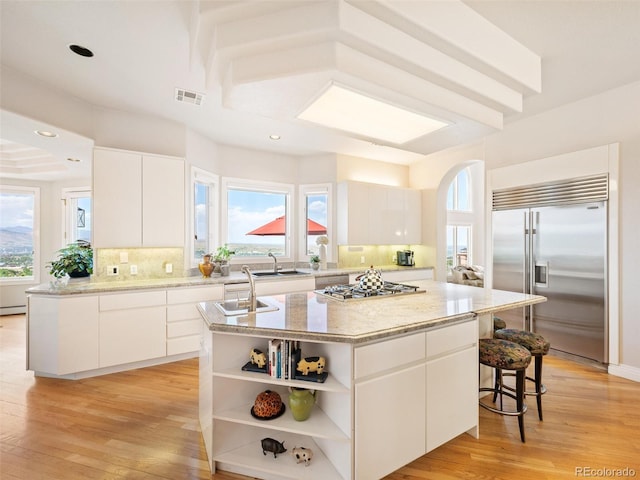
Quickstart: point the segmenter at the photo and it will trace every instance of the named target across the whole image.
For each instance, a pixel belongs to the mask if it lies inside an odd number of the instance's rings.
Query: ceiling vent
[[[190,91],[183,89],[176,88],[175,93],[175,99],[180,102],[188,103],[196,105],[201,105],[204,97],[204,95],[196,92]]]

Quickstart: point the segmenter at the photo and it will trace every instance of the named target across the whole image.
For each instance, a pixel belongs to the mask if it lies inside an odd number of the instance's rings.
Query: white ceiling
[[[408,165],[432,152],[476,140],[501,129],[506,124],[640,79],[640,0],[624,1],[528,1],[334,0],[302,1],[1,1],[1,63],[94,105],[154,115],[180,122],[221,143],[302,155],[332,152]],[[399,146],[305,123],[294,116],[332,81],[448,122],[454,125]],[[16,116],[2,114],[2,139],[38,147],[12,123]],[[202,107],[175,101],[175,88],[185,88],[205,95]],[[3,170],[19,157],[15,145],[2,143]],[[83,58],[69,52],[68,44],[84,45],[95,53],[94,58]],[[54,154],[61,164],[73,154]],[[536,58],[541,59],[541,73],[536,73]],[[281,135],[280,141],[269,140],[271,134]]]

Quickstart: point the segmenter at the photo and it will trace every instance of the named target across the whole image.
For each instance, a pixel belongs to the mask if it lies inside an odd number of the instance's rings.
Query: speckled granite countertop
[[[285,337],[310,340],[353,343],[359,343],[470,319],[476,314],[494,312],[546,301],[545,297],[430,281],[411,281],[427,292],[398,296],[392,296],[344,301],[327,298],[312,292],[287,294],[260,298],[263,302],[279,307],[277,311],[231,316],[224,316],[212,302],[200,302],[197,307],[212,331],[274,337]]]
[[[228,276],[218,276],[207,278],[199,276],[127,281],[94,282],[89,279],[71,280],[66,286],[54,286],[48,282],[27,289],[26,294],[55,295],[94,294],[108,292],[143,290],[150,289],[231,284],[236,283],[242,283],[247,281],[246,275],[241,272],[233,272]],[[356,269],[341,269],[315,270],[304,268],[297,268],[298,271],[306,273],[308,275],[300,275],[268,277],[261,277],[255,281],[284,281],[300,279],[308,276],[315,277],[364,272],[364,268]],[[389,271],[416,270],[431,270],[433,267],[401,267],[392,265],[392,266],[381,267],[382,272]]]

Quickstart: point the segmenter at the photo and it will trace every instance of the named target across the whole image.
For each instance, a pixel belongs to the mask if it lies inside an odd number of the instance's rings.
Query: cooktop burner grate
[[[369,290],[361,289],[358,284],[348,284],[328,286],[320,290],[315,290],[316,293],[332,298],[340,300],[345,300],[363,298],[372,298],[393,295],[397,295],[410,294],[424,292],[424,290],[420,290],[417,286],[403,284],[385,281],[381,289],[373,290]]]

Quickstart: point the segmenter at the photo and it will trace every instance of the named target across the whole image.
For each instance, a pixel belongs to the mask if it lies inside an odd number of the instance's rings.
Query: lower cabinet
[[[199,351],[202,332],[202,318],[197,308],[198,302],[221,300],[223,296],[223,288],[220,284],[210,286],[179,288],[167,290],[166,347],[166,355],[173,355]]]
[[[85,296],[70,296],[62,298],[48,296],[28,296],[28,346],[27,369],[53,375],[65,375],[76,372],[96,369],[99,365],[98,351],[99,337],[98,295],[87,295]]]
[[[424,454],[425,450],[425,390],[426,366],[422,364],[360,383],[355,386],[356,405],[355,426],[356,435],[355,440],[356,463],[355,478],[364,480],[381,478]]]
[[[381,478],[423,455],[437,446],[478,426],[478,395],[477,320],[473,320],[363,345],[340,343],[301,341],[302,356],[325,356],[329,376],[324,384],[273,378],[264,373],[242,371],[242,366],[248,362],[251,349],[267,350],[269,338],[213,331],[203,322],[203,337],[200,354],[200,422],[212,474],[218,469],[266,479],[372,480]],[[266,389],[280,393],[286,408],[283,416],[267,421],[254,418],[250,411],[256,396]],[[316,390],[316,404],[309,419],[301,422],[294,420],[287,405],[291,386]],[[261,445],[262,438],[272,438],[284,443],[287,453],[274,458],[272,454],[263,455]],[[311,448],[315,454],[308,468],[295,463],[290,453],[295,446]]]

